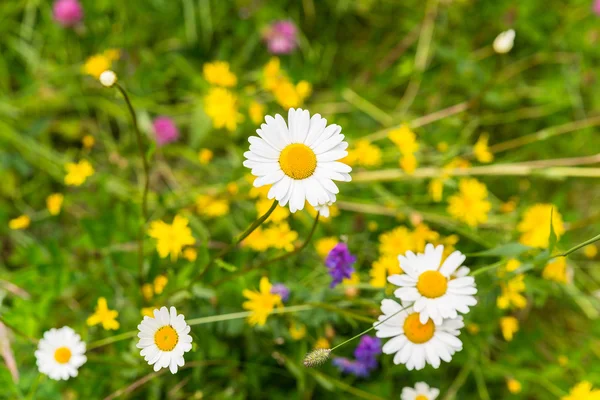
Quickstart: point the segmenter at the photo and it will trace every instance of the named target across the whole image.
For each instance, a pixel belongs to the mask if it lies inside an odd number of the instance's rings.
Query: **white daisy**
[[[42,339],[39,341],[38,348],[35,352],[36,361],[39,371],[44,374],[55,380],[65,380],[78,375],[78,369],[85,363],[87,359],[85,355],[86,347],[80,336],[74,330],[66,326],[58,329],[53,328],[45,332]]]
[[[176,307],[170,307],[170,310],[163,306],[160,310],[154,309],[154,319],[146,316],[138,326],[139,331],[138,336],[140,339],[136,346],[142,349],[140,353],[150,365],[154,365],[154,372],[168,367],[173,374],[177,373],[178,367],[184,366],[184,353],[191,350],[192,337],[188,334],[190,331],[190,326],[186,324],[183,314],[177,314]]]
[[[417,382],[414,388],[407,387],[403,388],[401,395],[401,400],[435,400],[439,395],[440,391],[436,388],[432,388],[424,382]]]
[[[424,368],[427,363],[437,369],[440,365],[441,361],[450,362],[454,353],[462,350],[462,341],[456,337],[460,334],[460,330],[464,325],[462,316],[452,319],[446,319],[440,324],[436,324],[430,319],[423,325],[419,319],[419,314],[410,306],[404,310],[402,306],[392,299],[383,299],[381,305],[382,314],[379,318],[379,326],[375,322],[376,336],[382,338],[391,338],[382,348],[383,353],[388,354],[396,353],[393,360],[395,364],[405,364],[408,370],[419,370]]]
[[[325,218],[329,218],[330,214],[330,207],[334,203],[330,202],[325,204],[315,206],[314,209],[320,213],[320,217],[321,216]]]
[[[336,201],[336,194],[340,191],[333,181],[350,181],[351,167],[338,161],[346,156],[348,144],[341,133],[341,127],[334,124],[327,126],[327,121],[318,114],[311,116],[307,110],[290,108],[287,125],[282,116],[278,114],[274,117],[266,116],[265,121],[257,131],[258,136],[249,136],[250,150],[244,153],[246,159],[242,165],[252,169],[252,174],[257,176],[253,186],[273,185],[268,192],[268,198],[278,200],[280,205],[284,206],[289,202],[290,212],[302,210],[306,200],[314,207]]]
[[[457,311],[465,314],[469,312],[469,307],[475,305],[477,301],[473,295],[477,293],[474,277],[462,275],[469,270],[459,269],[466,257],[458,251],[451,253],[442,264],[443,245],[435,247],[431,244],[427,244],[424,254],[420,253],[416,255],[409,250],[404,256],[397,256],[404,274],[388,276],[388,282],[401,287],[394,292],[395,296],[404,302],[414,302],[414,308],[416,312],[420,313],[421,323],[425,323],[430,317],[437,324],[441,324],[444,318],[457,318]],[[459,275],[454,276],[456,271]]]

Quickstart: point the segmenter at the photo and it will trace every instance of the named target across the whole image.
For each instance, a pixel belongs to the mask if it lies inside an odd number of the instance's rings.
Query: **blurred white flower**
[[[85,363],[87,359],[85,355],[86,347],[85,343],[81,341],[81,337],[69,327],[66,326],[59,329],[54,328],[44,333],[43,337],[39,342],[35,355],[39,371],[54,380],[65,380],[78,375],[78,369]]]
[[[403,388],[401,395],[401,400],[435,400],[438,396],[440,392],[438,388],[432,388],[424,382],[417,382],[414,388],[408,387]]]
[[[106,87],[111,87],[115,84],[117,80],[117,76],[114,72],[110,70],[106,70],[100,75],[99,79],[102,85]]]
[[[496,38],[493,43],[493,48],[496,53],[503,54],[510,52],[513,47],[516,34],[514,30],[510,29],[499,34]]]

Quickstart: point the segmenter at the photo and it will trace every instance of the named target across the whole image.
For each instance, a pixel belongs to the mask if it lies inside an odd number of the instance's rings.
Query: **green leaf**
[[[558,241],[558,238],[554,230],[553,223],[553,214],[554,208],[551,209],[550,218],[550,226],[549,247],[549,252],[551,255]]]
[[[226,270],[230,272],[234,272],[238,269],[237,266],[234,265],[226,262],[220,259],[216,259],[215,263],[218,267]]]

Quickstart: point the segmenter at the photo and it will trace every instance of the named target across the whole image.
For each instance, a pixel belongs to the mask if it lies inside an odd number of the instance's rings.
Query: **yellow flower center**
[[[417,288],[420,294],[428,298],[436,298],[441,296],[445,294],[447,289],[447,280],[440,272],[431,270],[425,272],[420,275],[417,284]]]
[[[65,347],[60,347],[55,350],[54,357],[57,362],[61,364],[66,364],[71,358],[72,354],[69,348]]]
[[[435,327],[433,322],[430,318],[425,324],[421,324],[419,318],[419,313],[413,313],[407,317],[404,323],[403,329],[407,339],[414,343],[419,344],[425,343],[429,341],[434,335]]]
[[[420,395],[416,396],[415,400],[429,400],[427,396],[423,395]]]
[[[175,329],[170,325],[166,325],[158,329],[154,336],[154,340],[157,347],[162,351],[172,351],[178,343],[179,338],[177,333]]]
[[[310,177],[315,171],[317,164],[317,159],[315,153],[308,146],[298,143],[288,145],[282,151],[279,158],[279,163],[281,168],[285,174],[293,179],[301,180]]]

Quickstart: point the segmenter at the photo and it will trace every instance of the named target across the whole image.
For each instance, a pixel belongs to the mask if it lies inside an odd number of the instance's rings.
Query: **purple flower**
[[[282,283],[276,283],[278,284],[273,284],[271,290],[271,294],[276,294],[280,296],[283,302],[286,302],[289,298],[290,293],[290,289]]]
[[[153,125],[157,144],[160,146],[177,140],[179,136],[179,132],[173,120],[168,117],[160,116],[153,121]]]
[[[294,23],[288,20],[275,21],[265,32],[264,36],[269,52],[273,54],[289,54],[298,46],[297,35],[297,29]]]
[[[365,335],[361,337],[359,344],[354,351],[354,355],[356,359],[366,365],[368,369],[373,369],[377,366],[377,362],[376,357],[382,352],[381,345],[381,340],[377,337]]]
[[[325,263],[333,280],[330,286],[332,288],[341,283],[344,278],[350,278],[355,269],[351,266],[356,262],[356,257],[350,253],[346,244],[344,243],[338,243],[330,252],[326,258]]]
[[[593,5],[592,10],[596,15],[600,16],[600,0],[595,0]]]
[[[366,365],[360,361],[356,360],[351,360],[347,358],[341,357],[337,357],[332,360],[333,365],[337,367],[342,373],[354,375],[358,377],[366,377],[370,374],[370,369]]]
[[[83,9],[81,5],[78,0],[57,0],[53,5],[53,16],[56,22],[58,22],[61,26],[66,27],[72,27],[78,24],[83,18]]]

